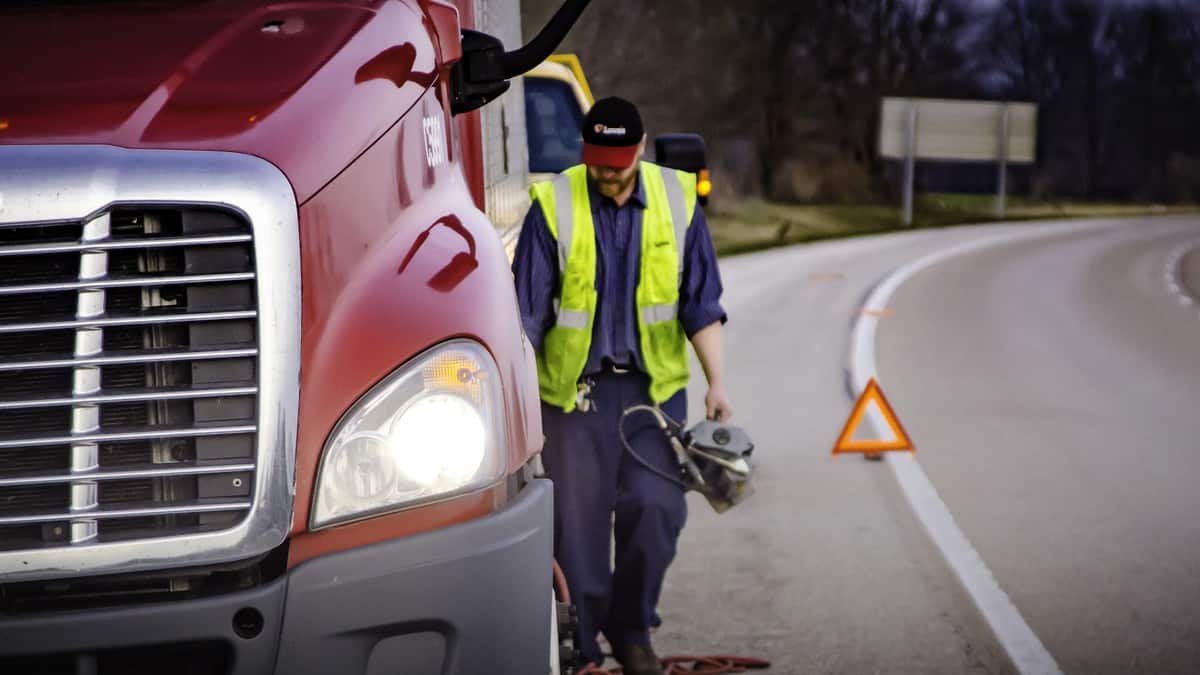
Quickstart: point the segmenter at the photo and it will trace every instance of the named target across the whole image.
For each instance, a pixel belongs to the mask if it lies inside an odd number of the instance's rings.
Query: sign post
[[[1005,203],[1007,188],[1007,174],[1009,135],[1009,104],[1005,103],[1002,108],[997,136],[998,170],[998,187],[996,205],[996,216],[999,220],[1006,217]]]
[[[904,192],[903,201],[903,222],[905,226],[911,226],[912,222],[915,179],[915,164],[917,148],[917,104],[909,99],[907,107],[907,135],[905,165]]]

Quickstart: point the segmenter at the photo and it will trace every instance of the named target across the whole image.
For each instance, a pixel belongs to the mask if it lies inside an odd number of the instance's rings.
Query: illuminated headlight
[[[489,354],[475,342],[454,341],[430,350],[388,376],[357,401],[343,417],[325,445],[314,498],[312,525],[313,529],[374,514],[406,508],[478,489],[496,482],[503,474],[505,459],[503,412],[497,369]]]

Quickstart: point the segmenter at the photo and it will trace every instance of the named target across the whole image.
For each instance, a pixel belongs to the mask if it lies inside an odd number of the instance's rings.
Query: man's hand
[[[705,398],[706,412],[707,419],[716,421],[727,422],[732,416],[732,408],[730,403],[728,394],[723,384],[710,385]]]

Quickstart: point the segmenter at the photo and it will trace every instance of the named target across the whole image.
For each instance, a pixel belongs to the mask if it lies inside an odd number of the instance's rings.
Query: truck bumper
[[[271,583],[247,591],[197,600],[0,619],[0,665],[15,657],[37,657],[44,666],[46,655],[98,654],[99,666],[88,666],[90,672],[105,673],[104,653],[154,652],[163,654],[171,669],[150,672],[304,675],[310,673],[414,675],[496,673],[531,674],[548,672],[550,646],[552,531],[552,488],[547,480],[533,480],[506,509],[472,522],[309,560]],[[199,671],[196,661],[169,664],[172,658],[188,659],[183,645],[200,645],[223,654],[219,670]]]

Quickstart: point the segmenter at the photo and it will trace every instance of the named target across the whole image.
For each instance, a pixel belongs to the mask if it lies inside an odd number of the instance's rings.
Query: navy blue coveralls
[[[635,293],[639,278],[642,219],[647,200],[641,179],[624,207],[603,196],[588,182],[596,236],[598,301],[590,350],[583,377],[592,383],[593,411],[565,413],[559,407],[541,404],[546,443],[541,457],[555,488],[555,555],[567,578],[572,599],[579,609],[579,643],[585,661],[600,663],[604,660],[595,635],[602,630],[610,643],[649,643],[649,628],[657,623],[656,607],[667,568],[675,556],[677,540],[687,518],[683,489],[645,469],[624,452],[617,432],[620,415],[628,406],[651,403],[638,338]],[[512,266],[524,328],[535,349],[541,350],[544,335],[555,322],[554,302],[559,288],[557,245],[548,229],[541,207],[535,203],[525,218]],[[722,287],[706,218],[698,205],[686,236],[678,316],[689,338],[702,328],[727,317],[720,303]],[[673,475],[677,466],[669,445],[649,414],[641,413],[627,418],[626,434],[636,452],[661,470]],[[681,423],[686,417],[686,390],[681,390],[660,407]],[[615,569],[610,567],[610,534],[615,543]]]

